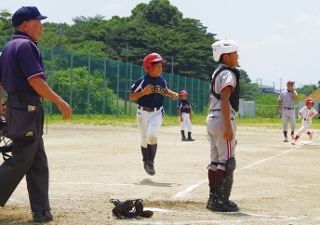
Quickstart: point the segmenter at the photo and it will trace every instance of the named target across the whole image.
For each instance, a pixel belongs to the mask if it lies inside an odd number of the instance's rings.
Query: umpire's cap
[[[12,17],[12,23],[13,27],[16,27],[20,25],[25,21],[28,21],[34,19],[38,19],[42,20],[48,18],[45,16],[41,15],[41,14],[37,8],[38,7],[32,6],[23,6],[14,13]]]

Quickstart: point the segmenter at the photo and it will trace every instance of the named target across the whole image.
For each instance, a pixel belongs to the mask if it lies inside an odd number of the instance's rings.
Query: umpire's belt
[[[14,102],[27,103],[31,105],[37,105],[38,103],[42,103],[42,97],[38,95],[22,94],[9,94],[7,97],[7,101],[10,102]]]
[[[295,109],[293,108],[283,107],[285,108],[284,109],[291,110]]]
[[[144,111],[151,112],[157,111],[161,109],[163,107],[156,107],[152,108],[146,107],[138,106],[138,109],[140,109]]]

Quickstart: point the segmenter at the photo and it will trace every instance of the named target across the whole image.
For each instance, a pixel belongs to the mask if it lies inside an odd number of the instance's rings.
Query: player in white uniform
[[[238,64],[238,44],[231,40],[226,39],[212,43],[213,55],[214,60],[220,63],[217,69],[213,72],[210,90],[209,107],[210,111],[206,119],[207,132],[210,143],[210,158],[211,162],[208,167],[209,193],[209,198],[207,204],[207,208],[214,211],[227,212],[235,212],[239,210],[237,204],[229,200],[233,183],[233,175],[236,165],[235,157],[236,135],[235,115],[238,110],[239,104],[239,95],[240,89],[239,82],[240,74],[236,67]]]
[[[288,121],[290,122],[291,128],[291,137],[293,140],[294,136],[294,132],[296,127],[295,108],[295,102],[298,98],[298,94],[297,93],[294,89],[294,82],[289,80],[287,83],[287,89],[282,91],[279,96],[278,99],[278,112],[279,116],[281,113],[281,106],[283,106],[282,115],[283,126],[284,142],[288,142],[287,131],[288,125]]]
[[[191,123],[192,117],[192,104],[190,100],[188,100],[188,93],[186,90],[182,90],[181,92],[180,90],[180,96],[181,100],[178,105],[178,112],[180,124],[181,140],[182,141],[194,141],[194,140],[191,135],[192,131],[192,121]],[[188,131],[188,138],[185,137],[185,127],[187,127]]]
[[[297,131],[297,134],[291,143],[294,145],[299,138],[302,134],[302,133],[306,132],[310,139],[311,141],[313,132],[309,130],[306,130],[311,126],[312,122],[312,118],[315,116],[320,117],[320,114],[313,108],[314,104],[314,100],[311,98],[307,98],[305,102],[306,106],[302,107],[300,111],[298,112],[299,116],[302,120],[302,124],[301,128]]]

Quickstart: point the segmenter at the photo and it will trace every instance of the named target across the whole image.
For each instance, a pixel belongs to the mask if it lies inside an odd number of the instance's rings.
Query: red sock
[[[299,138],[299,136],[297,134],[295,137],[295,140],[298,140]]]
[[[217,169],[216,174],[215,183],[217,183],[221,178],[225,177],[225,171],[220,169]]]
[[[312,133],[309,131],[306,133],[309,135]]]

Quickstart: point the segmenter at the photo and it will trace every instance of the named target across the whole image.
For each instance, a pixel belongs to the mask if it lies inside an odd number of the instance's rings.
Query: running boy
[[[141,77],[132,85],[129,97],[130,100],[137,100],[138,107],[136,116],[139,129],[140,129],[141,140],[140,144],[143,163],[145,171],[150,175],[155,175],[154,163],[157,147],[157,140],[158,132],[161,126],[164,115],[163,102],[164,104],[164,96],[168,96],[175,100],[179,99],[178,93],[172,91],[168,88],[165,80],[161,75],[166,61],[157,53],[151,53],[144,58],[143,63],[144,68],[147,74]]]
[[[302,133],[304,133],[306,131],[311,141],[313,132],[309,130],[306,130],[311,126],[312,122],[312,118],[315,116],[320,117],[320,114],[313,108],[314,104],[314,100],[311,98],[307,98],[305,102],[306,106],[302,107],[300,111],[298,112],[299,116],[302,120],[302,124],[301,128],[297,131],[297,135],[295,137],[292,141],[292,145],[295,145],[295,142],[298,140]]]
[[[194,141],[194,140],[191,135],[192,131],[192,122],[191,124],[192,118],[192,106],[191,101],[186,98],[188,98],[188,94],[186,90],[182,90],[181,92],[180,90],[180,96],[181,100],[178,105],[178,111],[180,123],[180,127],[181,137],[182,135],[181,141]],[[188,131],[188,138],[185,137],[185,127],[187,127]]]

